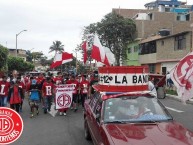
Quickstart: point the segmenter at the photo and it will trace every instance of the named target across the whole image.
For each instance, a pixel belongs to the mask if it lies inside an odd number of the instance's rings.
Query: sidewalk
[[[166,94],[166,97],[169,97],[178,101],[181,102],[181,100],[179,96],[171,95],[170,94]],[[193,98],[191,99],[190,99],[185,103],[189,104],[192,104],[193,106]]]

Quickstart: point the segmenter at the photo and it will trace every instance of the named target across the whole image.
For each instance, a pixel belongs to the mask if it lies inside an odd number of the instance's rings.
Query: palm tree
[[[49,49],[50,49],[49,53],[55,51],[55,56],[56,54],[57,53],[59,53],[57,52],[62,53],[64,51],[64,47],[63,49],[64,45],[62,45],[61,41],[57,41],[56,39],[55,43],[54,41],[52,47],[51,45]]]

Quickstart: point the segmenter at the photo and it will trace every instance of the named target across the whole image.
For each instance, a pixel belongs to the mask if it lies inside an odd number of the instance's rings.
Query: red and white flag
[[[52,63],[50,67],[51,69],[59,66],[65,63],[69,62],[73,60],[73,55],[66,52],[62,52],[64,53],[58,53],[56,54],[53,62]]]
[[[87,41],[84,41],[83,46],[82,44],[83,53],[83,57],[84,65],[86,63],[88,55],[87,57],[88,44]]]
[[[101,43],[99,39],[97,34],[95,34],[94,39],[94,41],[91,54],[91,58],[97,60],[95,61],[101,62],[108,66],[110,66],[108,59],[105,52],[104,48]]]
[[[193,52],[187,54],[184,58],[180,60],[178,64],[171,70],[170,75],[171,73],[171,78],[175,85],[177,89],[178,96],[180,96],[182,101],[185,103],[188,100],[193,97]]]

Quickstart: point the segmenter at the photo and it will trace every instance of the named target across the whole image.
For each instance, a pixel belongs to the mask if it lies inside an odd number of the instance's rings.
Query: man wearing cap
[[[40,96],[40,92],[38,88],[37,80],[35,79],[33,79],[31,83],[29,93],[30,91],[29,99],[29,103],[31,111],[31,117],[35,116],[34,115],[34,110],[36,107],[36,113],[38,116],[39,112],[39,108]]]

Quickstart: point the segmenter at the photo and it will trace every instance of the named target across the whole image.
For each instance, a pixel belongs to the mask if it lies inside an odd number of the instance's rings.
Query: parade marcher
[[[24,96],[25,94],[25,88],[26,90],[25,85],[21,80],[21,77],[19,75],[17,78],[18,86],[22,89]],[[22,98],[20,106],[20,112],[22,112],[23,100]]]
[[[73,84],[74,86],[73,94],[72,103],[73,108],[71,108],[75,110],[73,111],[76,112],[78,110],[77,105],[77,103],[78,99],[77,101],[78,97],[78,92],[79,84],[77,80],[76,80],[74,75],[72,75],[70,80],[67,81],[67,84]]]
[[[153,82],[154,81],[149,78],[148,85],[149,92],[150,90],[154,95],[155,93],[156,98],[157,96],[157,92],[156,87]]]
[[[0,81],[0,107],[6,107],[7,105],[7,101],[8,93],[10,86],[10,82],[7,82],[7,78],[8,77],[4,76],[2,77],[2,81]]]
[[[92,88],[94,87],[92,86],[97,84],[99,80],[98,77],[98,73],[96,72],[94,72],[93,77],[90,82],[89,89],[88,96],[90,99],[95,92],[94,88]]]
[[[9,90],[8,97],[8,101],[10,105],[10,109],[11,108],[15,110],[19,113],[20,109],[20,105],[22,100],[24,97],[23,91],[22,90],[19,86],[19,82],[16,80],[15,84],[12,80],[11,84],[12,82],[12,86]]]
[[[57,85],[64,84],[64,80],[62,76],[61,72],[58,72],[57,74],[57,78],[56,76],[53,80],[56,86]],[[57,110],[59,111],[59,115],[62,116],[62,115],[66,116],[66,113],[68,109],[66,108],[62,109]]]
[[[56,77],[54,78],[53,79],[53,80],[56,85],[61,84],[65,83],[64,82],[62,75],[62,73],[60,72],[58,72]]]
[[[39,107],[40,97],[40,93],[37,82],[35,79],[33,79],[30,86],[30,91],[29,89],[30,93],[29,98],[29,103],[31,111],[31,117],[35,116],[34,115],[34,111],[35,111],[34,109],[36,109],[36,112],[37,116],[39,113]]]
[[[53,98],[53,93],[54,95],[53,91],[54,89],[54,85],[51,81],[51,78],[49,77],[47,77],[45,82],[43,83],[42,90],[42,95],[44,102],[44,113],[46,114],[48,110],[50,112],[52,100]]]
[[[83,75],[82,80],[80,84],[81,94],[81,98],[82,106],[84,109],[84,104],[85,100],[87,97],[89,87],[89,83],[86,79],[86,75]]]

